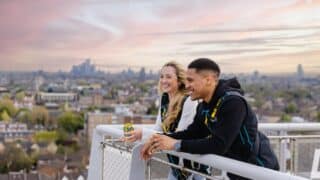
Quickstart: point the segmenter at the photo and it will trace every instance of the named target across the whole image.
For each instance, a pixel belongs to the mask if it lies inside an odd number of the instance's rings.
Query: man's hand
[[[174,145],[177,141],[177,140],[172,138],[165,135],[163,135],[157,134],[153,136],[153,142],[154,142],[150,149],[151,150],[153,150],[154,148],[155,151],[160,150],[174,150]]]
[[[149,159],[153,153],[158,151],[161,150],[174,150],[174,144],[178,141],[174,139],[165,135],[155,134],[145,143],[145,144],[141,151],[141,157],[146,160],[147,159]]]

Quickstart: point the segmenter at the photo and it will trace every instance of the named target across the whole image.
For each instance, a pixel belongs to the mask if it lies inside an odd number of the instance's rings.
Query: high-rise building
[[[301,64],[298,64],[297,69],[297,77],[300,79],[304,77],[304,72],[303,68]]]
[[[86,59],[82,64],[76,65],[73,66],[71,72],[72,75],[77,76],[93,76],[98,74],[101,73],[97,71],[95,65],[93,64],[91,64],[91,60],[90,59]]]
[[[40,88],[41,86],[44,82],[44,78],[43,77],[39,75],[40,76],[36,76],[33,83],[34,83],[34,88],[36,91],[40,91]]]
[[[145,69],[143,66],[140,70],[139,75],[139,81],[145,81],[146,79],[146,74]]]

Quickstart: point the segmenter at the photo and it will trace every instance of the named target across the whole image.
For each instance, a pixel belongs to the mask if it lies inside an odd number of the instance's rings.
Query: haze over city
[[[177,0],[163,1],[118,1],[114,0],[76,1],[49,0],[37,1],[27,0],[23,1],[13,0],[0,1],[0,71],[31,71],[35,70],[56,71],[60,70],[70,71],[72,65],[81,63],[86,58],[90,58],[94,64],[104,70],[115,71],[130,67],[145,67],[149,69],[158,70],[163,63],[169,60],[175,60],[186,65],[192,60],[199,57],[208,57],[216,60],[221,66],[224,72],[230,73],[251,72],[255,70],[264,73],[288,73],[296,71],[297,64],[302,64],[306,73],[318,73],[320,69],[320,0],[285,0],[279,1],[271,0],[251,1],[247,0],[235,1],[228,0],[202,1],[181,1]]]

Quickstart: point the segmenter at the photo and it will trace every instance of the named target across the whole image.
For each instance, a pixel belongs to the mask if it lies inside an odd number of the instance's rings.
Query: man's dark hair
[[[217,63],[216,64],[213,60],[206,58],[199,58],[194,60],[188,65],[188,69],[194,68],[195,69],[197,70],[195,71],[205,70],[209,70],[217,73],[218,77],[220,74],[220,69]]]

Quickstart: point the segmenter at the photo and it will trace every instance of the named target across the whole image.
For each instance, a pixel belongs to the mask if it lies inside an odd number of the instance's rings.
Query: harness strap
[[[235,91],[227,91],[229,92],[225,92],[225,93],[222,97],[221,96],[218,100],[211,114],[211,118],[213,119],[216,118],[217,113],[221,105],[227,97],[232,96],[232,95],[235,96],[240,96],[242,99],[243,97],[239,92]],[[205,118],[205,125],[208,126],[208,118],[207,113],[209,113],[209,111],[203,111],[206,113]]]

